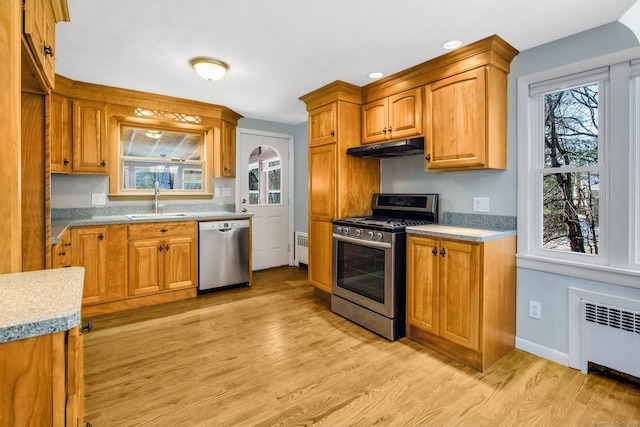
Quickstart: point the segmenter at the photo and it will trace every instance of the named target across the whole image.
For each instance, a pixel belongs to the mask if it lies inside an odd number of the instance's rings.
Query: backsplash
[[[444,212],[442,225],[453,225],[463,227],[493,230],[516,230],[516,217],[514,216],[493,215],[483,214],[476,214],[449,212]]]

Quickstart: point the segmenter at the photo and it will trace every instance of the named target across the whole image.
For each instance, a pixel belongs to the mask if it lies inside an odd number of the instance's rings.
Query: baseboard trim
[[[543,358],[565,366],[569,366],[569,355],[547,347],[541,345],[518,337],[516,337],[515,346],[519,349]]]

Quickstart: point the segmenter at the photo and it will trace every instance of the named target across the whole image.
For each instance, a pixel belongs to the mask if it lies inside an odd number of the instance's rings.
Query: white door
[[[285,265],[293,265],[292,251],[293,231],[290,215],[292,204],[290,197],[290,179],[293,175],[290,169],[290,153],[293,149],[293,136],[283,135],[246,129],[238,129],[237,138],[238,143],[237,174],[238,199],[236,206],[239,211],[253,213],[252,228],[252,260],[253,270],[258,270]]]

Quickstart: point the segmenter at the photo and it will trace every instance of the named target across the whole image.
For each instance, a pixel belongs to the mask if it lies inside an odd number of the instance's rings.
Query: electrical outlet
[[[536,319],[541,319],[541,303],[533,300],[530,300],[529,309],[529,316]]]
[[[487,197],[473,197],[473,211],[476,212],[488,212],[490,211],[489,204],[489,198]]]
[[[105,193],[96,193],[92,194],[92,205],[95,206],[104,206],[106,203],[106,197]]]

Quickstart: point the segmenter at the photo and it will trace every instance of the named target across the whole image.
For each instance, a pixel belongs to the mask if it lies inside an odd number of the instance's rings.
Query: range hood
[[[369,158],[387,158],[411,155],[420,154],[424,152],[424,137],[417,137],[414,138],[392,141],[381,143],[364,145],[347,149],[347,154],[358,157]]]

